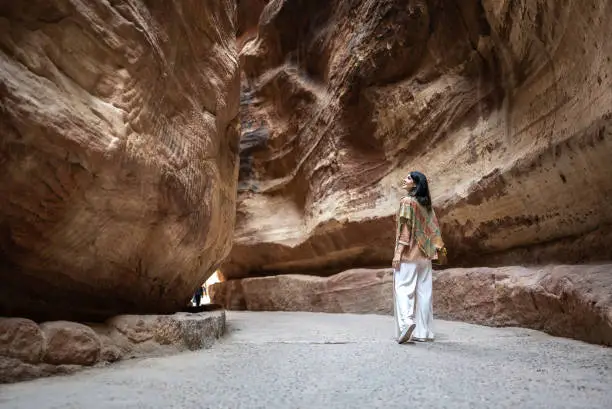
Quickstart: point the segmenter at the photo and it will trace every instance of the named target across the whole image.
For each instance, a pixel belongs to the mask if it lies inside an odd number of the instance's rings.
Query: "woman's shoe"
[[[432,338],[420,338],[414,337],[413,336],[412,341],[421,342],[432,342],[435,340]]]
[[[411,324],[407,326],[401,334],[397,341],[400,345],[410,340],[413,332],[416,327],[416,324],[412,323]]]

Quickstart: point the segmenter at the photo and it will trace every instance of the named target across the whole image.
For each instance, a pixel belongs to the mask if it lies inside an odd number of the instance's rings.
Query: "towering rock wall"
[[[245,27],[240,59],[244,77],[241,98],[241,163],[235,244],[222,272],[228,278],[295,272],[323,275],[358,266],[387,265],[392,255],[394,213],[401,193],[395,186],[410,169],[427,173],[452,264],[469,265],[560,262],[569,263],[612,259],[612,177],[612,93],[612,3],[599,1],[385,0],[270,0],[261,13],[256,34],[251,19],[240,24]],[[253,1],[239,1],[239,9],[258,3]]]
[[[235,1],[170,0],[166,1],[122,0],[104,1],[82,0],[0,1],[0,315],[22,315],[40,319],[100,319],[117,313],[172,312],[186,304],[194,288],[206,279],[230,249],[234,226],[239,132],[238,118],[239,82]]]

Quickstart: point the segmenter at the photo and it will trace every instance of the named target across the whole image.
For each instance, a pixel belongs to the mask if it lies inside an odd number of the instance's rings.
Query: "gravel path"
[[[212,349],[166,357],[127,361],[105,368],[88,370],[69,376],[49,378],[0,387],[0,408],[44,409],[49,408],[105,408],[264,408],[268,409],[321,408],[493,408],[609,408],[612,401],[612,349],[549,336],[536,331],[512,328],[498,329],[453,322],[436,321],[437,341],[433,343],[398,345],[392,339],[392,318],[384,316],[299,313],[283,313],[229,312],[228,317],[230,334]]]

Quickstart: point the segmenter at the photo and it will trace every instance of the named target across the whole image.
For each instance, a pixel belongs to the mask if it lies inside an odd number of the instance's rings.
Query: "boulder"
[[[43,359],[45,363],[57,365],[92,365],[99,361],[101,349],[101,342],[96,333],[93,329],[85,325],[74,322],[62,321],[55,321],[41,324],[41,328],[44,334],[46,341],[46,352]]]
[[[390,314],[392,310],[388,297],[392,277],[389,271],[384,269],[356,269],[343,272],[328,278],[304,275],[283,275],[235,280],[213,285],[210,290],[211,301],[219,303],[230,309],[243,309],[255,311],[298,311],[340,313],[375,313]],[[223,287],[230,287],[223,294],[222,298],[218,296],[219,291],[224,292]],[[239,281],[240,285],[235,285],[233,281]],[[241,308],[236,306],[245,306]]]
[[[612,264],[576,266],[514,267],[469,269],[449,269],[437,273],[434,283],[435,299],[435,314],[441,318],[471,322],[495,326],[519,326],[542,330],[555,335],[573,338],[606,345],[612,345]]]
[[[192,351],[194,350],[210,348],[225,332],[226,328],[225,310],[220,311],[215,311],[204,314],[175,314],[174,319],[179,322],[181,344],[179,344]]]
[[[420,170],[429,177],[434,203],[449,250],[449,261],[457,266],[581,263],[612,260],[612,186],[610,153],[612,149],[612,19],[609,2],[538,0],[499,1],[419,0],[271,0],[261,12],[256,35],[245,35],[240,55],[244,78],[241,95],[241,132],[238,206],[234,246],[221,270],[228,279],[305,272],[323,276],[360,266],[389,266],[394,242],[394,217],[401,194],[397,183],[411,170]],[[238,5],[259,14],[262,1],[241,1]],[[254,18],[244,11],[239,26],[251,28]]]
[[[36,323],[30,320],[21,318],[0,318],[0,356],[8,357],[34,364],[40,361],[45,349],[45,341],[42,331]]]
[[[237,280],[222,281],[220,285],[215,284],[208,286],[209,297],[211,302],[220,305],[224,308],[230,310],[246,310],[246,303],[244,295],[243,287],[242,287],[245,280],[235,279]],[[270,279],[270,277],[259,277],[259,279]]]
[[[111,362],[109,363],[115,362],[121,360],[124,355],[123,351],[119,347],[115,345],[107,345],[102,346],[100,357],[100,361]]]
[[[17,318],[0,318],[0,383],[9,383],[58,374],[69,374],[94,364],[101,366],[124,359],[142,357],[167,355],[183,351],[210,348],[225,332],[225,310],[194,313],[178,313],[171,315],[144,315],[140,316],[124,315],[111,318],[105,323],[92,323],[88,325],[65,321],[46,322],[39,326],[30,320]]]
[[[0,231],[0,315],[30,317],[38,321],[64,319],[101,321],[119,313],[174,313],[183,307],[194,289],[211,274],[230,249],[235,215],[236,180],[238,169],[238,127],[239,79],[234,0],[223,0],[203,3],[199,0],[150,2],[142,0],[94,1],[35,0],[27,2],[0,0]]]
[[[128,315],[117,316],[107,321],[106,325],[109,330],[109,337],[114,340],[115,344],[123,344],[122,339],[128,340],[129,346],[129,352],[141,354],[148,353],[152,354],[157,353],[165,348],[169,348],[180,351],[208,348],[225,333],[225,310],[194,314],[184,313],[178,313],[171,315],[152,315],[148,316]]]
[[[385,314],[392,314],[392,275],[390,269],[353,269],[326,278],[312,275],[283,275],[249,278],[225,281],[213,284],[209,288],[211,302],[217,303],[229,310],[274,311],[293,311],[368,314],[372,313]]]
[[[121,315],[111,318],[106,322],[107,326],[118,332],[126,338],[130,343],[139,344],[148,341],[153,340],[155,336],[154,330],[157,322],[157,316]]]
[[[436,318],[461,321],[490,326],[520,326],[544,331],[556,335],[612,346],[612,264],[599,265],[555,265],[539,267],[463,268],[434,271],[434,314]],[[227,309],[242,309],[258,311],[302,311],[336,313],[392,314],[392,273],[390,269],[354,269],[325,278],[311,275],[284,275],[233,280],[213,284],[210,289],[211,301],[224,305]]]

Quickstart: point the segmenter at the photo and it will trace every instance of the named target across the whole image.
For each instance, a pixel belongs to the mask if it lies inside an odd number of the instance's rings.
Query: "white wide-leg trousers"
[[[434,340],[433,328],[432,285],[432,268],[431,261],[418,261],[414,262],[401,262],[399,270],[394,270],[394,314],[396,326],[396,337],[398,337],[411,320],[417,325],[412,336],[417,338]]]

